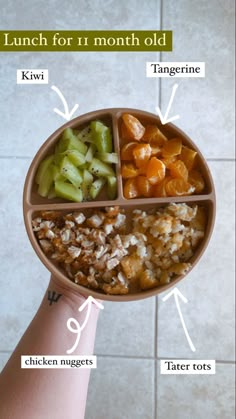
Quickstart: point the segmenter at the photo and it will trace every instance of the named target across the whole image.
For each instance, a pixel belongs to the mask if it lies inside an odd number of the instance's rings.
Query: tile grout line
[[[123,355],[107,354],[103,354],[95,353],[94,355],[98,357],[106,358],[119,359],[124,359],[143,360],[152,360],[157,361],[165,359],[166,360],[189,360],[193,358],[180,357],[176,358],[177,357],[164,357],[166,356],[160,357],[156,357],[141,356]],[[216,358],[215,362],[218,364],[235,365],[236,361],[230,360],[217,360]],[[13,353],[14,349],[12,350],[0,350],[0,354],[9,354],[11,355]],[[196,362],[197,361],[199,359],[195,358]]]
[[[189,360],[194,358],[187,358],[181,357],[177,358],[173,357],[172,358],[168,357],[160,357],[154,358],[156,357],[150,357],[126,355],[119,355],[95,354],[96,356],[105,358],[120,359],[140,360],[154,360],[157,365],[159,363],[157,362],[164,359],[167,360]],[[217,364],[234,365],[236,364],[236,361],[230,360],[231,361],[223,360],[215,360],[215,361]],[[155,384],[157,384],[157,373],[156,375],[156,379]],[[195,360],[198,361],[197,357]]]
[[[141,356],[125,355],[107,354],[100,354],[96,353],[93,355],[100,356],[106,358],[117,358],[126,359],[143,360],[154,360],[157,358],[150,356]]]
[[[97,356],[105,358],[121,359],[146,360],[154,360],[157,364],[158,362],[159,361],[164,359],[167,360],[189,360],[194,358],[187,358],[181,357],[177,358],[173,357],[156,357],[158,358],[152,357],[133,356],[131,355],[111,355],[103,354],[105,355],[99,354],[94,354]],[[223,360],[215,360],[215,361],[217,364],[234,365],[236,364],[236,361],[230,360],[231,361]],[[194,360],[198,361],[198,359],[196,357]]]

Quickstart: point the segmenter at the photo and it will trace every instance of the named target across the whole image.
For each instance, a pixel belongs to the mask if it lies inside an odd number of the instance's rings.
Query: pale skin
[[[67,320],[73,316],[81,326],[86,315],[86,309],[79,313],[78,308],[84,303],[85,297],[72,291],[69,287],[63,287],[52,277],[49,285],[38,311],[17,346],[8,362],[0,375],[0,418],[11,419],[84,419],[88,386],[91,369],[72,368],[68,369],[21,369],[21,355],[67,355],[67,350],[73,347],[75,343],[76,335],[67,329]],[[72,355],[92,355],[93,351],[99,310],[96,305],[92,304],[89,320],[81,334],[80,340]],[[50,303],[48,299],[48,291],[53,291],[62,295],[57,302]]]

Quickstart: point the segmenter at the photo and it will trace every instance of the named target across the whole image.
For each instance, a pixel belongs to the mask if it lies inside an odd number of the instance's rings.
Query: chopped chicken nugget
[[[78,271],[76,275],[75,276],[75,282],[81,285],[87,286],[88,284],[87,278],[85,274],[81,271]]]
[[[80,225],[80,224],[84,224],[83,223],[86,219],[85,215],[82,213],[74,213],[74,219],[76,223]]]
[[[108,260],[106,264],[108,270],[114,269],[118,264],[119,266],[119,259],[117,258],[112,258]]]
[[[53,247],[51,243],[50,242],[50,241],[43,239],[39,241],[42,248],[46,254],[52,251],[53,249]]]
[[[101,226],[103,222],[104,216],[103,218],[99,215],[97,214],[92,215],[90,218],[87,219],[87,223],[89,226],[97,228]]]
[[[117,206],[113,207],[107,207],[105,208],[106,212],[109,217],[116,217],[120,212],[120,208]]]
[[[73,259],[78,258],[81,253],[81,248],[75,246],[71,246],[68,248],[68,252],[69,254],[72,258]]]

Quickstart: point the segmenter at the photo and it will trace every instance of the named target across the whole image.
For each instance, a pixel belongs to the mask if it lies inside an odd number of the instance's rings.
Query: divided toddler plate
[[[29,169],[25,182],[23,198],[23,203],[24,219],[27,232],[32,245],[38,256],[51,273],[63,284],[69,286],[74,290],[86,296],[91,295],[95,298],[113,301],[129,301],[141,299],[158,294],[177,284],[185,275],[180,275],[167,284],[144,291],[131,293],[124,295],[108,295],[98,291],[84,287],[73,282],[67,277],[65,272],[54,262],[47,257],[42,250],[32,229],[32,220],[41,210],[57,210],[67,213],[78,210],[86,214],[92,209],[113,206],[118,206],[126,210],[129,215],[133,209],[147,210],[164,206],[170,203],[185,203],[189,205],[196,204],[206,207],[207,216],[207,223],[204,237],[194,254],[190,260],[193,269],[206,249],[213,229],[215,217],[215,192],[212,178],[206,162],[204,158],[192,140],[182,131],[172,124],[162,125],[159,118],[155,115],[141,110],[126,108],[113,108],[109,109],[104,109],[88,113],[78,117],[68,122],[54,132],[40,148],[34,158]],[[119,156],[121,147],[123,144],[119,134],[120,130],[121,118],[123,113],[128,113],[138,118],[144,126],[153,124],[157,125],[168,139],[176,137],[181,138],[183,144],[197,151],[197,165],[203,176],[205,181],[205,187],[204,192],[199,195],[172,197],[125,199],[123,193],[122,179],[120,172],[121,167],[120,160],[116,166],[117,186],[117,199],[109,200],[104,190],[99,194],[95,201],[86,201],[79,203],[75,203],[64,200],[60,198],[55,198],[49,200],[38,195],[35,180],[35,176],[40,163],[46,156],[53,152],[56,144],[65,128],[81,129],[87,125],[93,120],[97,119],[103,122],[111,128],[114,150]]]

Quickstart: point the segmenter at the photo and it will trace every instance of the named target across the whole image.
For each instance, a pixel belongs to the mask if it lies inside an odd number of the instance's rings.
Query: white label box
[[[201,374],[201,375],[205,374],[209,375],[210,374],[215,374],[215,360],[188,360],[190,359],[185,360],[181,359],[177,360],[176,359],[172,360],[168,359],[169,360],[161,360],[160,363],[160,373],[163,374],[169,375],[174,374],[187,374],[185,375],[192,374]]]
[[[146,77],[157,77],[180,78],[184,78],[189,77],[200,78],[205,77],[205,62],[146,62]]]
[[[85,355],[77,356],[78,355],[72,356],[65,355],[60,356],[56,355],[21,355],[21,368],[26,369],[63,369],[67,368],[71,369],[84,368],[97,368],[97,361],[96,356],[83,356]]]
[[[17,69],[17,84],[48,84],[49,78],[49,74],[48,69]]]

